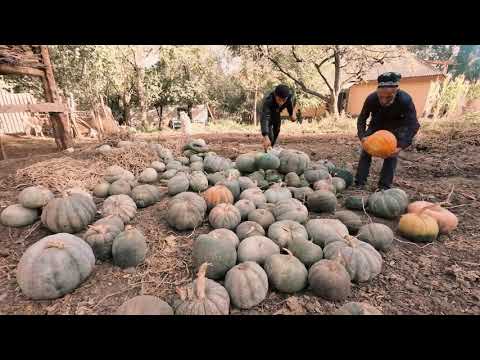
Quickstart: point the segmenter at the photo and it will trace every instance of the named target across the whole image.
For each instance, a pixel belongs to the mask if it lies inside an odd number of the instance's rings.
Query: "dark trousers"
[[[280,131],[281,123],[281,119],[279,118],[277,119],[272,117],[272,118],[268,126],[268,136],[270,140],[272,148],[273,147],[278,138]]]
[[[390,158],[384,159],[383,164],[380,175],[379,183],[379,187],[386,187],[388,188],[392,186],[393,180],[395,173],[397,162],[397,157],[392,157]],[[369,173],[372,158],[369,154],[362,150],[359,161],[355,180],[357,184],[362,185],[366,183]]]

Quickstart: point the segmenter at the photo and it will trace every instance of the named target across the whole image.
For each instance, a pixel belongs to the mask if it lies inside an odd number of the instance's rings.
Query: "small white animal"
[[[24,128],[25,134],[29,137],[30,137],[32,129],[34,130],[35,134],[35,136],[39,136],[44,137],[43,130],[42,131],[43,125],[43,120],[38,117],[34,115],[28,115],[28,116],[24,118]]]

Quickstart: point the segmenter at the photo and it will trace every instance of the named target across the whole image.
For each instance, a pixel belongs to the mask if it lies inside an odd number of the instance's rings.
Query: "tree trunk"
[[[193,121],[192,110],[193,105],[192,104],[188,104],[187,111],[187,113],[191,121]]]
[[[141,116],[141,123],[144,129],[147,129],[148,125],[147,116],[147,109],[145,95],[144,81],[145,75],[145,70],[143,66],[140,66],[137,71],[137,88],[139,100]]]
[[[339,117],[338,104],[338,94],[332,93],[331,92],[330,109],[330,113],[334,115],[335,119]]]
[[[253,115],[254,125],[257,126],[257,107],[256,109],[257,103],[257,93],[258,87],[257,83],[255,83],[254,98],[253,111]]]
[[[340,50],[341,50],[340,45],[335,45],[334,50],[334,57],[335,75],[333,89],[331,96],[331,102],[333,114],[335,118],[339,117],[338,103],[338,99],[340,91],[340,84],[341,70],[340,65],[341,67]]]
[[[130,105],[131,95],[129,94],[123,94],[122,99],[122,100],[124,107],[123,111],[124,115],[124,125],[129,126],[130,126]]]
[[[156,107],[156,109],[159,119],[159,125],[158,129],[161,130],[162,130],[163,116],[163,105],[158,106],[160,107]],[[160,108],[160,112],[159,110]]]

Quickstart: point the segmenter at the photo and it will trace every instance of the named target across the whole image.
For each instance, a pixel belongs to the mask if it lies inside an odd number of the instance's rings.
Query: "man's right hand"
[[[271,148],[271,143],[268,137],[269,136],[264,136],[263,139],[263,146],[266,153],[268,149]]]

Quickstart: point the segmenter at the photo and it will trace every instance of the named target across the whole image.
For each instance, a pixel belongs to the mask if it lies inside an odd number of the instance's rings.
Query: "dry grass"
[[[150,147],[146,144],[136,144],[134,146],[123,148],[118,151],[106,154],[96,154],[95,157],[103,162],[107,166],[118,165],[130,171],[135,175],[137,175],[150,165],[153,161],[158,159],[158,157]]]

